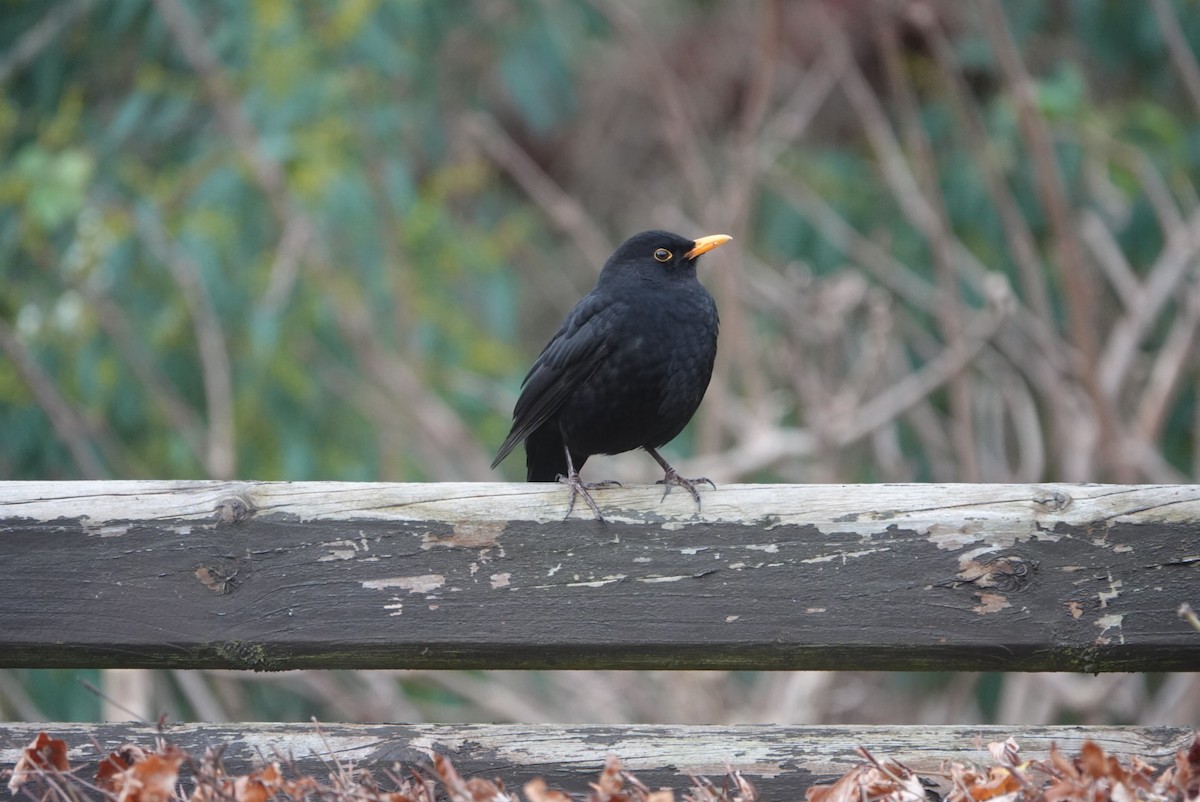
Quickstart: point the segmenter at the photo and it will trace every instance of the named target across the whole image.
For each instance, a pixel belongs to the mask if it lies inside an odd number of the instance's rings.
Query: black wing
[[[495,468],[518,444],[555,414],[574,390],[592,374],[608,353],[611,324],[618,312],[613,299],[587,295],[568,315],[554,336],[536,360],[523,382],[521,394],[514,408],[512,429],[501,446],[491,467]]]

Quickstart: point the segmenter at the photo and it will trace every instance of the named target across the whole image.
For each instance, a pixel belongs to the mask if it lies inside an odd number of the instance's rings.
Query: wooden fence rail
[[[581,514],[564,521],[564,488],[530,484],[398,484],[116,481],[0,483],[0,666],[19,667],[431,668],[993,669],[1004,670],[1153,671],[1200,669],[1200,634],[1176,613],[1183,602],[1200,608],[1200,486],[1027,485],[728,485],[704,493],[702,514],[683,492],[661,501],[656,487],[596,491],[608,523]]]
[[[513,790],[536,776],[569,791],[582,792],[595,780],[608,754],[617,754],[625,767],[650,787],[687,788],[693,775],[706,776],[718,782],[729,766],[740,770],[759,789],[760,799],[799,802],[810,784],[832,781],[861,761],[854,748],[861,745],[877,756],[895,758],[926,777],[944,770],[946,760],[991,765],[985,744],[1015,735],[1022,748],[1022,758],[1045,758],[1052,742],[1067,754],[1076,754],[1086,737],[1121,759],[1137,756],[1159,769],[1172,764],[1176,751],[1188,747],[1194,733],[1184,728],[1048,727],[913,727],[673,726],[588,726],[451,724],[433,725],[322,725],[320,735],[311,724],[191,724],[168,727],[167,737],[196,756],[208,746],[223,747],[227,769],[236,774],[281,756],[295,756],[297,770],[325,778],[333,761],[371,770],[377,777],[398,762],[408,770],[427,767],[432,752],[448,756],[462,775],[501,779]],[[91,778],[100,758],[93,743],[107,751],[129,741],[149,749],[157,732],[154,727],[125,724],[0,724],[0,767],[14,765],[19,750],[43,728],[69,743],[72,766],[81,767],[80,777]]]

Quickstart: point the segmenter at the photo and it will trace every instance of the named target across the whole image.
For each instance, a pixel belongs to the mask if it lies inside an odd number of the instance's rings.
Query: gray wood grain
[[[653,486],[596,491],[609,524],[581,516],[562,521],[566,491],[556,485],[197,482],[0,482],[0,666],[297,668],[453,667],[810,669],[814,668],[1151,671],[1200,669],[1200,635],[1175,613],[1182,601],[1200,609],[1200,486],[1023,485],[731,485],[704,492],[702,514],[683,492],[661,500]]]
[[[280,754],[294,756],[298,770],[324,778],[328,773],[327,762],[333,758],[372,770],[376,777],[399,761],[407,770],[426,767],[433,752],[449,756],[461,775],[503,780],[508,788],[517,788],[536,775],[567,791],[584,792],[611,753],[650,787],[687,788],[693,775],[702,775],[719,782],[728,767],[742,771],[768,800],[804,799],[803,789],[813,784],[832,781],[860,761],[854,750],[861,744],[877,757],[898,759],[920,774],[938,773],[949,760],[993,765],[986,752],[986,743],[1014,736],[1022,747],[1022,758],[1045,758],[1051,742],[1070,753],[1077,752],[1086,737],[1100,744],[1107,752],[1125,758],[1136,755],[1160,769],[1170,764],[1176,751],[1190,744],[1193,731],[1177,728],[1049,727],[944,727],[650,726],[461,725],[366,725],[322,724],[320,734],[308,724],[188,724],[167,727],[166,737],[194,755],[202,755],[206,746],[224,746],[226,766],[235,773],[247,771]],[[12,767],[20,749],[42,730],[69,742],[72,766],[82,766],[81,777],[91,778],[98,760],[93,737],[106,752],[127,741],[151,748],[157,730],[153,727],[129,724],[0,724],[0,767]]]

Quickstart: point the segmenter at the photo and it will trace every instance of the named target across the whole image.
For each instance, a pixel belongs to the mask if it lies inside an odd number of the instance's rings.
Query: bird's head
[[[601,275],[602,280],[626,276],[635,277],[641,282],[657,283],[680,279],[695,278],[695,262],[703,254],[731,240],[729,235],[714,235],[702,237],[694,240],[677,234],[659,230],[651,230],[634,235],[620,245],[606,263]]]

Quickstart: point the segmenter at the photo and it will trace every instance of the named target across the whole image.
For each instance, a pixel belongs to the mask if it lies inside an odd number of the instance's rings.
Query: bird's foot
[[[567,485],[570,491],[569,504],[564,520],[570,517],[577,497],[582,496],[594,514],[596,519],[602,523],[606,522],[588,490],[602,488],[622,486],[617,481],[609,480],[593,483],[584,483],[578,473],[574,472],[566,476],[560,474],[556,478],[557,482]]]
[[[701,500],[698,489],[699,485],[706,484],[715,489],[715,483],[706,477],[691,479],[683,477],[673,467],[666,467],[664,478],[656,482],[665,486],[662,499],[665,499],[676,485],[687,489],[697,504],[697,510],[700,510]]]

